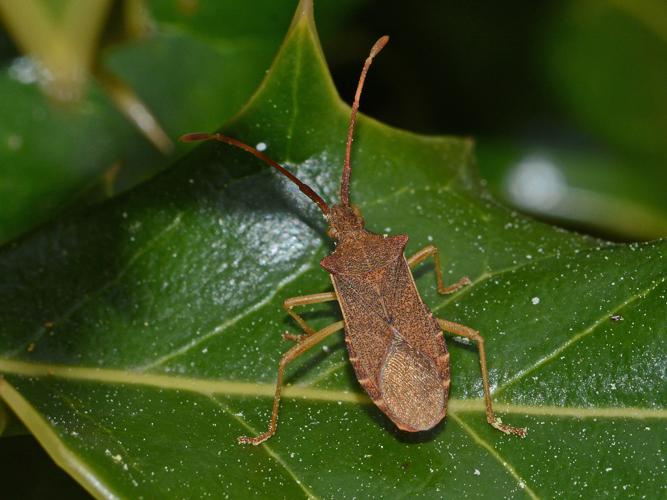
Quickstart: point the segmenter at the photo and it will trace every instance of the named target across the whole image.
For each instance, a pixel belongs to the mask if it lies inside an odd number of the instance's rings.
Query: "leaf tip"
[[[300,0],[295,12],[289,31],[290,32],[299,27],[302,23],[305,24],[314,30],[315,24],[314,17],[313,0]]]

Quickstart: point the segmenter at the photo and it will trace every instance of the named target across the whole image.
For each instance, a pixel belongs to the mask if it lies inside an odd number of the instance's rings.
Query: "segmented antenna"
[[[350,160],[354,129],[362,91],[366,75],[371,64],[374,58],[384,47],[389,42],[389,37],[385,35],[376,41],[371,50],[369,55],[365,61],[359,80],[352,108],[351,116],[348,129],[345,158],[341,182],[341,204],[349,206],[349,186],[351,170]]]
[[[219,133],[210,134],[206,133],[189,133],[180,137],[181,142],[189,142],[213,140],[220,141],[247,151],[266,163],[280,172],[297,185],[302,192],[317,204],[325,216],[329,214],[330,208],[321,197],[310,187],[298,179],[295,175],[273,160],[256,149],[244,143],[232,138]]]

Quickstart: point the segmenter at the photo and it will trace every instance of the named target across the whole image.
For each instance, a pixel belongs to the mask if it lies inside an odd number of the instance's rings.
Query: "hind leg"
[[[528,429],[515,427],[503,423],[495,417],[493,410],[489,386],[488,375],[486,361],[486,356],[483,337],[475,330],[466,326],[453,322],[441,319],[436,319],[442,329],[453,334],[467,338],[476,342],[478,346],[482,379],[486,409],[487,422],[495,428],[507,434],[513,434],[524,438]]]

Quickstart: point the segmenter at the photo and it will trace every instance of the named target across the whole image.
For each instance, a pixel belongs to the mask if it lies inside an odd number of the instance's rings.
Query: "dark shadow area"
[[[313,356],[313,354],[303,363],[285,379],[285,384],[289,384],[300,379],[308,373],[313,373],[316,377],[321,366],[322,362],[331,356],[335,353],[345,349],[345,343],[342,339],[334,344],[329,346],[329,349],[325,351],[320,348]],[[318,349],[315,346],[313,350]]]
[[[433,440],[438,434],[444,430],[447,421],[446,417],[433,428],[422,432],[409,432],[400,430],[382,411],[372,404],[362,406],[364,410],[373,421],[396,439],[402,443],[411,444],[415,444],[427,442]]]
[[[435,267],[432,259],[429,260],[420,264],[411,270],[414,280],[417,281],[422,277],[427,274],[431,274],[433,277],[434,286],[438,286],[437,285],[435,274]],[[446,269],[442,269],[443,275]],[[449,283],[445,283],[446,287]]]
[[[540,43],[549,15],[556,5],[553,1],[536,3],[525,0],[514,0],[500,4],[477,1],[463,3],[426,0],[416,10],[397,0],[383,2],[372,0],[363,3],[347,16],[346,29],[323,41],[335,82],[345,101],[350,102],[358,75],[362,55],[359,48],[370,46],[375,39],[384,34],[391,35],[391,55],[374,66],[370,77],[373,90],[364,95],[363,112],[400,128],[427,133],[468,135],[525,130],[530,126],[559,123],[561,111],[551,97],[540,76]]]
[[[1,442],[0,449],[0,481],[3,491],[3,498],[10,499],[32,500],[55,499],[81,500],[92,498],[80,485],[55,464],[45,451],[41,447],[35,438],[30,435],[23,436],[4,437]]]

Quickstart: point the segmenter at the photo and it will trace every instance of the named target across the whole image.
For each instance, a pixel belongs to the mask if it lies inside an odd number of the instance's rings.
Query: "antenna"
[[[219,133],[210,134],[206,133],[189,133],[180,137],[180,141],[185,142],[190,142],[214,140],[220,141],[244,150],[252,154],[280,172],[297,185],[300,190],[313,201],[317,204],[325,216],[329,214],[330,208],[321,197],[311,188],[300,180],[292,173],[276,162],[256,149],[244,143],[232,138]]]
[[[350,206],[349,197],[349,187],[351,168],[350,162],[351,150],[356,119],[365,78],[369,68],[374,58],[384,47],[389,42],[389,37],[385,35],[376,41],[371,50],[369,55],[365,61],[359,80],[352,108],[351,116],[348,129],[345,158],[341,182],[341,205]]]

